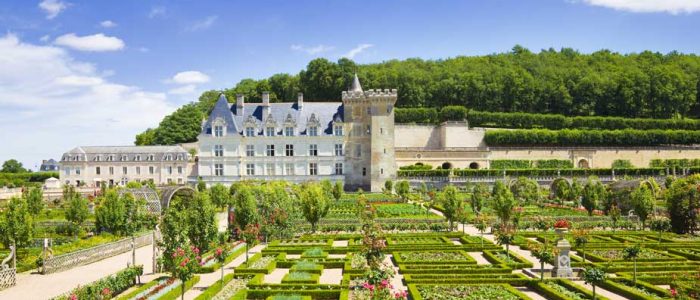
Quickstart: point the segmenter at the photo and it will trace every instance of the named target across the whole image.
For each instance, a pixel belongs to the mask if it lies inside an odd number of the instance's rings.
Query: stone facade
[[[172,184],[185,184],[191,167],[188,152],[180,146],[124,146],[90,147],[77,147],[63,154],[60,164],[60,181],[64,184],[77,186],[98,187],[103,183],[109,186],[124,185],[131,181],[139,182],[152,181],[157,185]]]
[[[189,178],[191,182],[201,179],[209,185],[217,183],[230,184],[237,181],[252,179],[298,182],[325,180],[343,181],[347,189],[362,188],[366,190],[379,191],[386,180],[395,178],[393,106],[396,100],[396,91],[363,91],[356,76],[350,90],[342,94],[343,102],[304,102],[301,93],[295,103],[270,103],[267,92],[262,95],[263,103],[246,103],[243,95],[237,95],[236,105],[230,105],[222,94],[203,126],[199,138],[198,176]]]

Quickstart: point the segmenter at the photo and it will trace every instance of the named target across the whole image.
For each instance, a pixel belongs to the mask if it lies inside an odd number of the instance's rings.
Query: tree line
[[[647,51],[631,54],[623,54],[602,50],[589,54],[582,54],[570,48],[543,50],[537,53],[516,45],[510,52],[478,56],[460,56],[448,59],[426,60],[415,58],[360,65],[346,58],[333,62],[322,58],[311,60],[305,69],[296,74],[277,74],[258,80],[245,78],[229,89],[206,91],[194,102],[166,117],[159,126],[139,135],[136,144],[163,144],[195,141],[203,117],[213,106],[220,93],[224,93],[232,103],[237,93],[244,94],[250,102],[259,102],[262,91],[269,91],[271,102],[294,101],[298,92],[303,92],[307,101],[320,101],[339,100],[341,92],[347,89],[355,71],[361,79],[364,88],[397,88],[399,93],[397,107],[431,107],[460,106],[479,111],[559,114],[567,116],[621,116],[635,118],[700,118],[700,107],[698,100],[700,81],[700,60],[696,55],[673,52],[664,54]]]

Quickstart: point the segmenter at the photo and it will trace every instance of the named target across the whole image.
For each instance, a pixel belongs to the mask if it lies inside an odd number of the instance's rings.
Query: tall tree
[[[29,211],[27,201],[21,198],[14,197],[10,199],[5,210],[2,214],[0,220],[0,240],[7,248],[14,243],[20,248],[28,246],[35,232],[34,227],[33,219]]]
[[[634,190],[631,195],[632,205],[635,212],[642,224],[642,228],[645,228],[646,222],[649,217],[653,212],[656,199],[651,189],[645,184],[643,184]]]
[[[698,219],[697,209],[700,208],[700,175],[695,174],[684,178],[679,178],[672,182],[670,187],[665,194],[667,208],[671,222],[671,227],[674,232],[679,234],[692,233],[697,229]]]
[[[521,203],[525,203],[529,204],[533,203],[537,203],[539,199],[539,186],[537,182],[524,176],[520,176],[511,186],[511,190],[516,200],[517,200]]]
[[[311,231],[315,233],[317,224],[321,219],[327,215],[330,205],[328,197],[320,185],[310,183],[301,186],[297,192],[299,200],[300,199],[303,216],[311,225]]]
[[[31,188],[26,192],[24,196],[26,199],[30,213],[34,216],[37,216],[42,211],[45,206],[43,195],[43,189],[36,187],[35,188]]]
[[[443,214],[449,220],[450,232],[453,228],[453,223],[458,216],[458,212],[462,209],[463,203],[457,196],[457,188],[451,185],[447,185],[443,190],[439,197],[440,197],[443,207]]]
[[[11,159],[4,162],[0,171],[0,172],[7,173],[25,173],[29,171],[23,167],[22,163],[21,163],[15,159]]]
[[[239,230],[243,230],[250,224],[258,223],[259,217],[256,200],[253,195],[251,187],[244,185],[238,186],[238,188],[234,197],[234,212],[236,224]]]
[[[516,202],[512,193],[505,185],[502,181],[496,181],[494,185],[491,197],[492,206],[497,215],[504,226],[510,221],[513,215],[513,209],[516,205]]]
[[[588,212],[589,216],[592,216],[594,211],[602,201],[604,201],[605,194],[605,190],[604,186],[600,182],[593,178],[589,178],[587,182],[584,186],[582,193],[582,203],[581,203]]]
[[[227,187],[219,183],[211,187],[209,191],[212,202],[216,207],[222,208],[226,206],[231,201],[231,197],[229,191]]]

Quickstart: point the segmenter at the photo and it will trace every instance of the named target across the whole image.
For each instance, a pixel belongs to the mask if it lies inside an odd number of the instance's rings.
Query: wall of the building
[[[88,187],[99,187],[98,182],[112,183],[118,185],[124,181],[128,182],[135,181],[145,181],[152,180],[157,184],[167,184],[171,183],[180,184],[186,184],[189,171],[187,161],[165,161],[157,162],[141,161],[137,162],[103,161],[98,162],[92,161],[67,161],[61,163],[61,169],[59,173],[60,180],[62,184],[76,185],[78,181]],[[149,171],[149,166],[154,168],[153,175]],[[172,169],[172,175],[168,172],[170,166]],[[127,173],[122,172],[125,166],[127,169]],[[96,174],[98,166],[100,170],[100,174]],[[110,174],[110,167],[114,169]],[[177,168],[180,167],[181,171]]]
[[[397,124],[395,127],[395,134],[396,138],[395,143],[396,148],[415,148],[434,149],[457,148],[468,148],[485,147],[483,140],[484,136],[484,130],[470,130],[465,122],[449,122],[437,126],[429,125]]]

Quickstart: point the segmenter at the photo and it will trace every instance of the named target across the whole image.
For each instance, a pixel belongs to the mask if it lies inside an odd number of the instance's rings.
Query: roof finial
[[[357,73],[356,74],[355,72],[353,81],[349,91],[354,92],[363,92]]]

